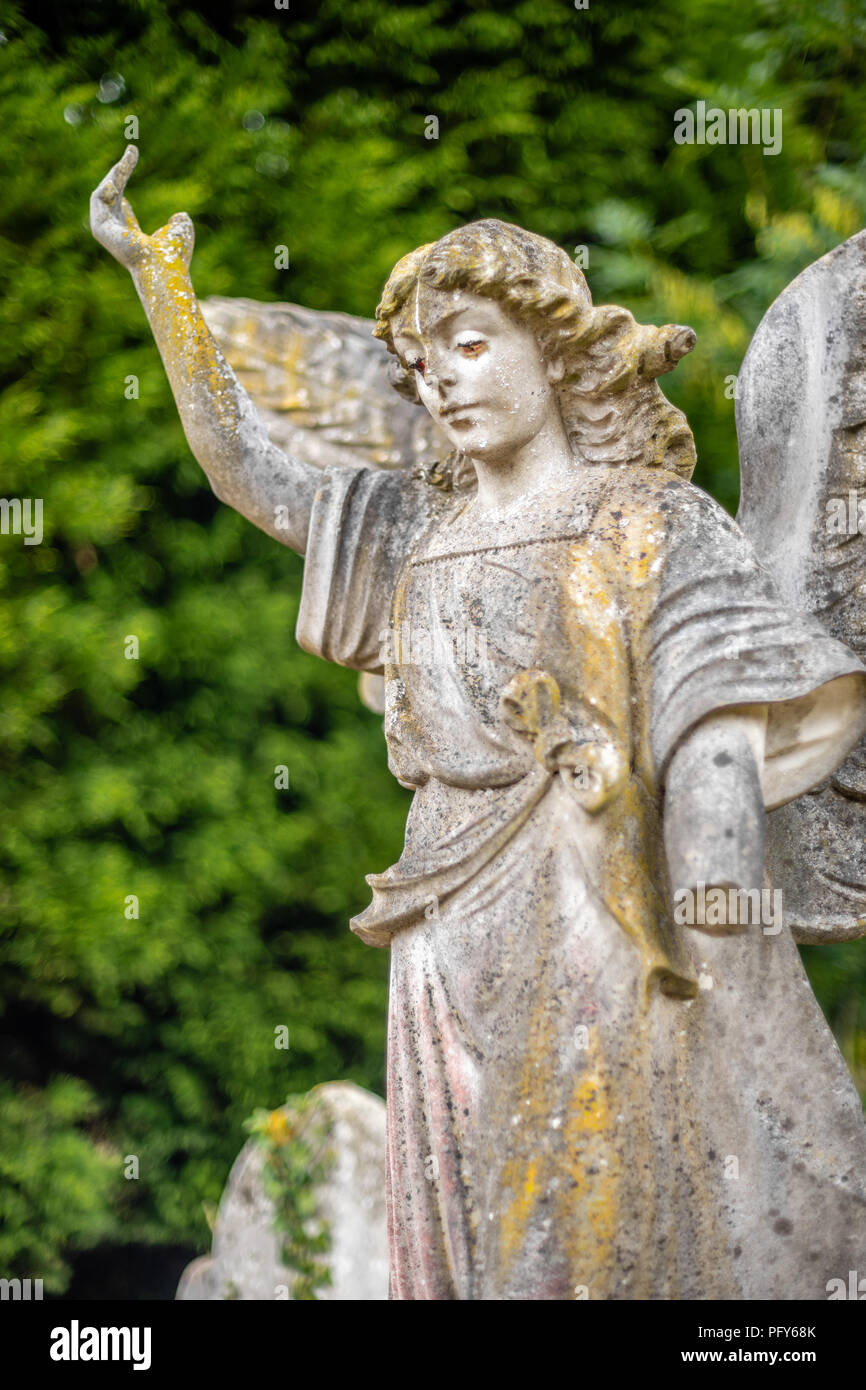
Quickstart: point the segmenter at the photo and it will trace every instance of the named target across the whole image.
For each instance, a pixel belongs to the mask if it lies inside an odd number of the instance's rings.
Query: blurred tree
[[[129,279],[88,237],[87,195],[123,147],[134,116],[143,157],[130,191],[146,230],[185,208],[198,227],[193,273],[199,293],[282,299],[369,315],[394,260],[463,221],[492,214],[526,225],[584,256],[595,299],[624,302],[643,320],[691,323],[700,343],[665,386],[693,423],[700,461],[696,480],[734,509],[738,488],[731,384],[756,321],[794,273],[866,222],[863,5],[831,0],[691,0],[687,23],[676,0],[576,10],[560,0],[409,4],[369,0],[276,10],[97,0],[83,10],[63,4],[5,8],[0,47],[0,282],[0,476],[4,495],[44,499],[43,544],[0,535],[0,774],[7,813],[0,831],[0,926],[4,1044],[0,1106],[4,1129],[1,1273],[45,1278],[46,1289],[63,1290],[75,1252],[99,1241],[208,1244],[205,1206],[217,1199],[249,1112],[338,1075],[381,1090],[387,957],[350,937],[345,920],[366,901],[362,875],[398,854],[407,797],[387,774],[379,722],[358,705],[354,676],[307,657],[293,643],[301,563],[215,501],[189,453]],[[673,143],[674,112],[700,99],[724,107],[774,107],[783,111],[783,151]],[[810,953],[810,968],[849,1058],[863,1075],[865,950],[852,946]],[[275,270],[274,246],[289,245],[291,270]],[[275,789],[274,768],[289,766],[290,790]],[[274,1046],[279,1026],[289,1027],[289,1049]]]

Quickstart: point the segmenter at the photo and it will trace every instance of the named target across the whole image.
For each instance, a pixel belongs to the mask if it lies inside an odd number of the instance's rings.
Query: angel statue
[[[369,879],[373,901],[350,925],[364,943],[391,949],[387,1060],[390,1297],[396,1299],[826,1299],[862,1265],[866,1243],[866,1126],[856,1089],[806,978],[796,942],[845,940],[866,933],[866,709],[864,535],[838,519],[866,481],[866,232],[812,266],[787,289],[761,324],[740,375],[737,406],[744,477],[741,525],[690,481],[696,453],[688,423],[656,384],[696,343],[690,328],[641,326],[624,307],[594,305],[582,271],[550,240],[493,218],[463,225],[400,259],[386,283],[373,325],[346,316],[232,300],[199,307],[189,275],[194,227],[182,212],[151,236],[142,233],[123,192],[138,155],[132,146],[92,195],[93,234],[131,272],[165,365],[188,441],[218,497],[306,560],[296,639],[306,651],[361,672],[366,699],[381,703],[391,772],[413,795],[400,861]]]

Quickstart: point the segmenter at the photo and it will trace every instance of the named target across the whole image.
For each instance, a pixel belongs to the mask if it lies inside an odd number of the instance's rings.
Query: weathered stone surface
[[[316,1294],[323,1301],[365,1301],[387,1299],[388,1273],[385,1215],[385,1104],[380,1098],[351,1083],[338,1082],[315,1088],[321,1105],[331,1118],[335,1164],[318,1193],[320,1214],[330,1227],[332,1245],[327,1259],[333,1282]],[[274,1207],[262,1184],[263,1150],[252,1139],[244,1146],[228,1177],[215,1224],[212,1254],[193,1261],[183,1273],[176,1299],[197,1301],[242,1300],[270,1300],[291,1297],[293,1274],[281,1263],[279,1235],[273,1229]]]
[[[782,911],[762,912],[764,815],[835,777],[857,786],[857,769],[837,772],[866,732],[866,668],[789,589],[780,594],[742,529],[689,480],[696,455],[690,429],[655,383],[695,344],[690,329],[639,325],[624,307],[594,305],[582,273],[553,242],[493,219],[460,228],[400,260],[384,289],[375,331],[395,355],[399,389],[416,393],[452,450],[438,469],[363,467],[365,442],[334,436],[331,443],[362,452],[345,467],[321,468],[276,446],[204,325],[188,273],[193,229],[183,216],[146,238],[120,195],[137,156],[131,151],[94,195],[94,232],[131,271],[163,355],[189,442],[219,497],[306,560],[297,636],[306,651],[385,680],[385,730],[391,771],[414,795],[401,859],[369,880],[373,901],[351,924],[363,941],[390,948],[387,1180],[391,1295],[398,1299],[820,1299],[861,1262],[866,1238],[866,1129],[858,1096],[812,992]],[[827,354],[791,388],[790,407],[809,447],[800,490],[815,501],[820,436],[839,441],[839,477],[857,477],[861,396],[838,400],[836,346],[848,329],[844,314],[830,323]],[[790,523],[792,483],[781,454],[771,499]],[[750,423],[756,439],[787,426],[773,399]],[[306,429],[317,425],[291,377],[286,400]],[[734,898],[734,914],[704,913],[704,890]],[[832,575],[825,596],[841,613],[854,590]],[[760,555],[781,554],[764,533],[769,503],[754,525]],[[811,340],[824,321],[810,310],[800,330]],[[339,349],[321,369],[333,395]],[[772,371],[785,380],[785,326]],[[678,916],[680,893],[697,901],[699,912]],[[849,357],[857,362],[857,299]],[[761,915],[739,915],[754,893]],[[808,526],[791,543],[804,557]]]
[[[801,273],[774,302],[756,331],[738,378],[736,404],[741,473],[740,525],[754,543],[788,603],[818,616],[828,631],[866,657],[866,232],[860,232]],[[798,941],[841,941],[866,934],[866,739],[828,779],[769,816],[767,864],[774,881],[784,890],[788,919]]]
[[[315,311],[296,305],[214,297],[201,303],[203,315],[244,388],[250,393],[274,443],[299,460],[318,467],[341,466],[411,467],[427,464],[448,452],[447,441],[420,404],[398,397],[390,383],[388,352],[372,335],[374,321],[337,312]]]

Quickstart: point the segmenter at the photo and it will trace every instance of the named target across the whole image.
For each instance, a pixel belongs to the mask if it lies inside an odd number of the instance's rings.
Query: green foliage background
[[[366,900],[363,872],[385,867],[399,852],[407,797],[387,774],[380,723],[357,702],[355,676],[307,657],[293,643],[301,563],[214,499],[188,450],[132,284],[87,232],[87,195],[124,147],[124,117],[139,117],[141,160],[129,193],[147,231],[185,208],[198,228],[193,273],[199,293],[281,299],[368,315],[395,259],[467,219],[497,215],[589,252],[588,277],[596,299],[626,303],[641,320],[692,324],[700,344],[665,387],[690,418],[699,448],[698,482],[735,510],[737,479],[733,402],[725,388],[763,311],[797,271],[866,223],[866,17],[862,0],[666,0],[575,8],[564,0],[399,4],[391,0],[194,7],[130,1],[0,9],[0,493],[45,499],[45,542],[37,547],[0,535],[0,948],[4,1044],[0,1072],[0,1274],[38,1277],[62,1293],[78,1252],[100,1243],[208,1246],[207,1208],[217,1200],[250,1111],[339,1076],[382,1091],[387,956],[358,944],[345,922]],[[853,946],[809,953],[818,992],[859,1080],[866,1078],[866,949]],[[776,158],[754,147],[675,146],[673,112],[700,99],[724,107],[781,107],[785,144]],[[290,766],[291,793],[274,791],[273,768]],[[291,270],[274,269],[274,246],[290,245]],[[124,659],[125,635],[140,637],[140,660]],[[275,1049],[274,1029],[289,1026],[290,1050]],[[426,116],[439,117],[439,140],[424,139]],[[135,1154],[141,1177],[124,1179],[124,1157]],[[139,920],[124,917],[128,894],[140,897]],[[140,378],[140,399],[124,398],[129,375]]]

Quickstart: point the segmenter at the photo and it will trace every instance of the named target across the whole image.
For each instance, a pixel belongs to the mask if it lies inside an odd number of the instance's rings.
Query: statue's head
[[[481,457],[521,445],[540,429],[551,407],[559,410],[576,454],[583,462],[664,466],[688,478],[695,463],[694,442],[684,416],[667,401],[654,381],[694,346],[695,336],[689,328],[639,326],[628,311],[616,306],[594,306],[582,271],[553,242],[505,222],[489,219],[466,225],[404,257],[391,272],[378,307],[375,333],[397,358],[391,378],[399,391],[423,403],[460,453]]]

